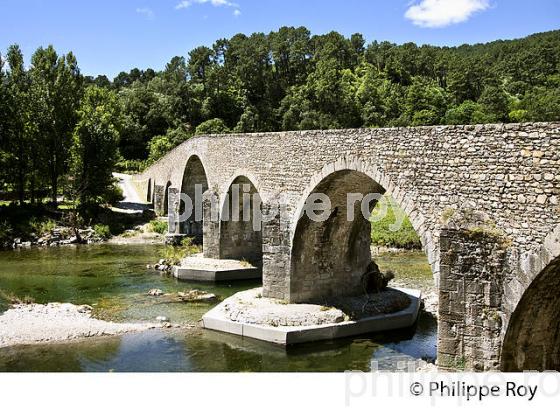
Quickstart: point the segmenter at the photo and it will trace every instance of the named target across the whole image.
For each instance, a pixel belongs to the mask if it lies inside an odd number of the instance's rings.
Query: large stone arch
[[[370,247],[371,241],[370,235],[371,227],[368,219],[363,218],[359,202],[354,202],[354,221],[347,221],[347,193],[390,195],[410,218],[413,226],[420,236],[437,282],[437,252],[432,235],[424,225],[425,219],[406,193],[381,171],[358,158],[344,157],[328,165],[311,178],[296,208],[292,224],[291,243],[289,298],[291,302],[316,301],[328,296],[357,293],[361,290],[360,279],[371,259]],[[311,221],[304,213],[304,207],[307,200],[313,193],[326,193],[332,201],[329,217],[322,222]],[[372,201],[369,213],[376,204]]]
[[[219,246],[221,259],[245,260],[261,268],[263,259],[262,232],[262,221],[255,219],[256,207],[260,213],[262,209],[262,199],[255,183],[248,177],[244,175],[236,175],[231,181],[222,198],[220,208],[220,242]],[[237,200],[235,192],[236,188],[238,193]]]
[[[503,344],[501,359],[501,366],[503,371],[512,371],[535,370],[539,371],[550,370],[560,371],[560,257],[557,257],[536,277],[524,293],[509,321]]]
[[[521,255],[519,269],[521,274],[511,280],[514,282],[505,287],[504,296],[506,304],[505,331],[501,357],[501,368],[505,371],[540,370],[560,370],[560,225],[557,225],[546,237],[542,246],[535,252],[528,252]]]
[[[208,179],[205,166],[200,156],[193,154],[187,159],[184,169],[181,182],[181,193],[189,197],[192,204],[192,210],[188,218],[184,221],[180,222],[179,227],[179,233],[189,236],[194,238],[196,243],[202,243],[203,235],[203,222],[202,195],[208,190],[209,186]],[[185,208],[185,204],[182,200],[180,204],[179,214],[183,215]]]

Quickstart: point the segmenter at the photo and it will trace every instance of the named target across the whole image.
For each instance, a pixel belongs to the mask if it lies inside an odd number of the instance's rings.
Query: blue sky
[[[217,38],[230,37],[235,33],[269,32],[283,26],[307,26],[314,35],[336,30],[346,35],[361,32],[368,42],[374,40],[387,40],[398,43],[412,41],[419,44],[452,45],[522,37],[532,33],[546,31],[560,28],[560,0],[111,0],[82,1],[78,0],[0,0],[0,52],[4,53],[9,44],[18,43],[26,54],[26,62],[37,47],[53,44],[60,54],[72,50],[76,54],[82,73],[89,75],[106,74],[111,78],[121,71],[136,67],[160,69],[175,55],[187,55],[188,51],[199,45],[211,45]]]

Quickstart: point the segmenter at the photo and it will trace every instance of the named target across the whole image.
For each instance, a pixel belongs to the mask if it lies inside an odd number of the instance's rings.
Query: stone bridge
[[[390,195],[407,214],[420,237],[437,285],[439,294],[438,343],[438,364],[442,369],[463,366],[475,370],[560,369],[560,123],[527,123],[521,124],[314,131],[195,137],[182,144],[135,179],[139,188],[160,214],[164,213],[168,203],[177,208],[176,192],[192,194],[196,184],[202,185],[204,192],[204,217],[169,228],[177,233],[203,237],[204,253],[206,257],[245,259],[262,264],[264,296],[295,302],[315,301],[328,296],[357,292],[360,278],[370,260],[370,223],[363,216],[350,223],[344,216],[347,210],[346,193],[377,193]],[[226,195],[235,183],[249,185],[251,191],[259,194],[263,213],[270,215],[280,204],[287,210],[287,224],[278,217],[268,218],[257,233],[245,222],[209,220],[209,203],[220,200],[222,212],[226,212]],[[327,221],[313,222],[300,212],[309,195],[317,192],[326,193],[333,201]]]

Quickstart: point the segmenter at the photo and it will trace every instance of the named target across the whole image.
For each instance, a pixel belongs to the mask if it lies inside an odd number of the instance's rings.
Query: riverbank
[[[119,323],[103,321],[92,317],[92,308],[87,305],[78,306],[68,303],[50,303],[45,305],[37,304],[23,304],[15,305],[0,316],[0,348],[12,346],[61,342],[95,337],[119,335],[132,332],[138,332],[162,327],[162,324],[142,323]]]

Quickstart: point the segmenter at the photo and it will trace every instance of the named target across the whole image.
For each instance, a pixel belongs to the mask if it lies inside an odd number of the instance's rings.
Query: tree
[[[508,119],[509,107],[510,105],[508,96],[502,87],[494,83],[486,86],[479,100],[479,102],[482,106],[485,113],[490,117],[491,117],[493,122],[506,122]]]
[[[560,121],[560,92],[559,88],[548,89],[541,87],[539,87],[529,92],[522,104],[523,107],[526,111],[527,119],[534,121]]]
[[[155,162],[161,158],[174,147],[174,145],[167,136],[156,136],[150,141],[149,146],[149,152],[148,161],[150,164]]]
[[[214,119],[208,120],[202,123],[197,127],[195,131],[195,135],[221,134],[232,132],[225,124],[222,119],[216,118]]]
[[[86,209],[92,206],[110,202],[115,199],[115,188],[112,174],[119,157],[118,149],[119,133],[122,121],[121,110],[117,97],[113,92],[96,86],[87,88],[78,112],[78,122],[74,130],[69,175],[69,189],[72,197],[76,200],[80,207]]]
[[[19,202],[23,205],[25,198],[25,188],[30,165],[29,156],[34,147],[26,129],[29,119],[28,93],[29,87],[28,75],[24,67],[23,55],[18,45],[13,45],[8,48],[7,59],[10,69],[6,78],[5,103],[5,138],[6,154],[5,159],[9,167],[15,170],[13,174],[17,189]]]
[[[39,48],[32,57],[30,98],[33,102],[33,116],[36,135],[36,139],[43,148],[43,158],[37,161],[49,178],[52,202],[56,205],[58,195],[59,179],[67,170],[69,151],[72,141],[72,133],[76,123],[76,116],[82,91],[82,78],[79,71],[76,60],[72,53],[59,57],[53,47],[49,46],[45,49]]]

